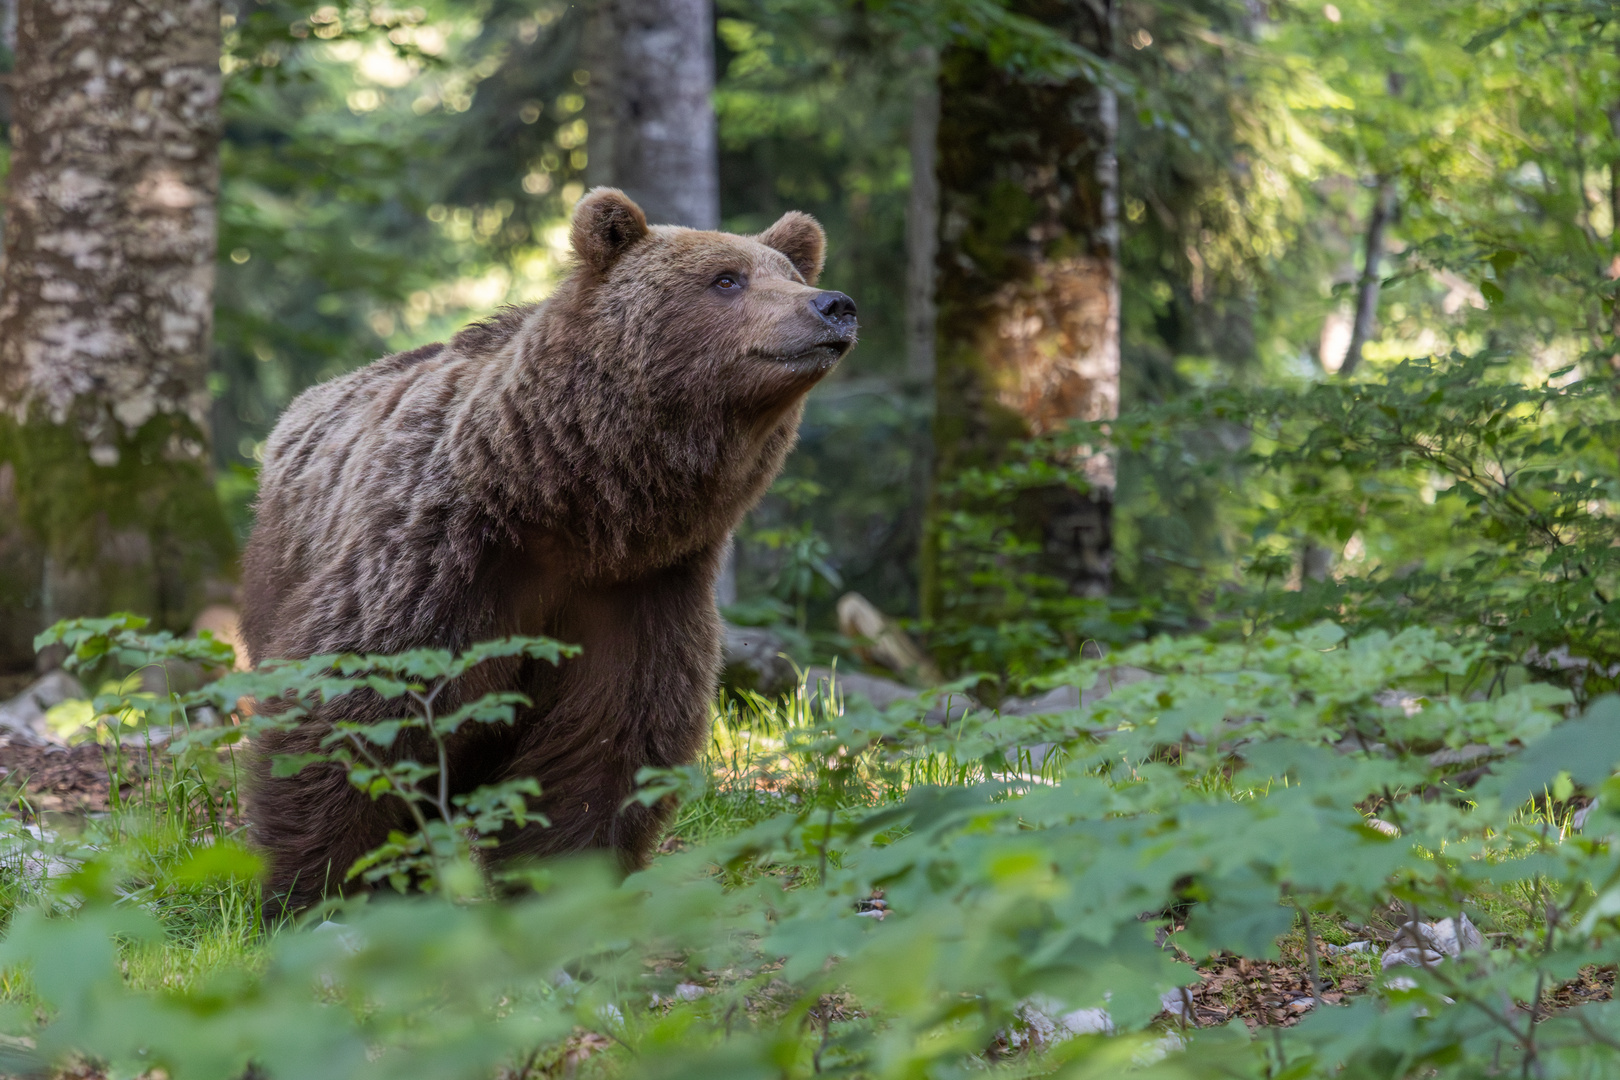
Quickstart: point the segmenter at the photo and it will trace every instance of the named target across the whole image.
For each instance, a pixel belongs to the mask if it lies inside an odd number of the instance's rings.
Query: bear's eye
[[[717,276],[712,287],[722,291],[738,291],[744,287],[744,279],[740,274],[730,273],[724,273]]]

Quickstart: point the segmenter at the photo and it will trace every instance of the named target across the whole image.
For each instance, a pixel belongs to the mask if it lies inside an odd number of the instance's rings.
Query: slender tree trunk
[[[1062,83],[1017,77],[980,52],[957,47],[942,56],[938,165],[941,206],[935,432],[936,490],[963,470],[1001,462],[1014,442],[1062,427],[1072,420],[1106,420],[1117,415],[1120,365],[1119,339],[1117,102],[1111,89],[1079,80]],[[1111,587],[1113,466],[1106,454],[1082,452],[1077,463],[1091,484],[1087,495],[1061,485],[1028,492],[1019,513],[1029,537],[1041,545],[1040,570],[1076,595],[1101,596]],[[1100,56],[1111,55],[1114,13],[1111,1],[1072,4],[1046,0],[1023,0],[1012,9],[1062,31]],[[924,615],[940,612],[939,528],[954,508],[935,494],[923,555]]]
[[[1620,277],[1620,154],[1610,159],[1610,194],[1611,228],[1610,243],[1612,255],[1608,273],[1611,278]],[[1607,113],[1613,137],[1620,144],[1620,101],[1610,106]],[[1612,306],[1610,333],[1620,347],[1620,301]],[[1620,352],[1611,355],[1609,362],[1615,372],[1620,374]]]
[[[924,46],[914,55],[919,70],[917,85],[913,88],[909,134],[911,177],[906,215],[907,275],[905,301],[907,373],[911,385],[923,395],[923,414],[931,425],[935,404],[935,392],[938,308],[936,301],[940,211],[937,152],[940,112],[939,59],[936,49]],[[931,494],[934,468],[934,449],[928,428],[918,431],[917,452],[913,467],[919,491]],[[929,588],[932,549],[926,525],[919,553],[923,579],[920,606],[925,615],[930,613]]]
[[[710,229],[719,228],[719,191],[716,122],[712,104],[714,69],[712,0],[599,0],[588,18],[583,49],[590,81],[586,89],[588,136],[587,183],[623,188],[644,210],[650,222]]]
[[[923,73],[913,91],[909,139],[911,174],[906,226],[908,264],[906,302],[908,373],[917,381],[931,384],[935,373],[936,324],[937,310],[935,301],[939,221],[939,188],[937,175],[936,150],[940,117],[940,98],[937,54],[931,47],[917,50],[916,60]]]
[[[1378,305],[1381,288],[1381,266],[1386,228],[1395,211],[1395,189],[1393,176],[1379,176],[1365,236],[1364,265],[1359,281],[1350,338],[1337,374],[1342,377],[1348,377],[1360,363],[1364,346],[1376,330]],[[1300,563],[1302,581],[1325,582],[1331,575],[1338,554],[1331,548],[1321,545],[1313,538],[1307,538],[1301,550]]]
[[[11,113],[11,68],[16,46],[16,0],[0,0],[0,127],[9,125]]]
[[[218,176],[220,23],[218,0],[20,0],[3,264],[0,268],[0,499],[9,499],[37,558],[30,580],[10,581],[0,593],[0,624],[36,628],[62,616],[131,609],[182,628],[204,599],[205,582],[230,560],[230,541],[207,469],[208,364],[211,340]]]
[[[1349,344],[1338,375],[1349,376],[1359,364],[1364,346],[1376,329],[1378,304],[1381,287],[1381,266],[1386,228],[1395,211],[1395,187],[1393,175],[1379,176],[1375,190],[1373,206],[1369,217],[1365,239],[1364,266],[1358,285],[1357,300]]]
[[[1611,248],[1620,255],[1620,155],[1610,159],[1610,188],[1611,234],[1610,238]],[[1611,132],[1616,141],[1620,143],[1620,101],[1610,106],[1607,113],[1611,128]]]

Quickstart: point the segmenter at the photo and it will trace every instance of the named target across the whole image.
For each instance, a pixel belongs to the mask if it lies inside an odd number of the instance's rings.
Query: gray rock
[[[1090,705],[1105,698],[1118,688],[1155,677],[1149,672],[1140,668],[1122,666],[1103,670],[1095,684],[1082,692],[1072,685],[1057,686],[1039,695],[1004,699],[997,711],[1003,716],[1029,716],[1063,712]]]
[[[1402,927],[1395,940],[1381,957],[1381,965],[1384,970],[1399,966],[1429,967],[1448,957],[1455,957],[1464,951],[1479,950],[1483,944],[1482,936],[1465,914],[1460,913],[1456,919],[1448,917],[1437,922],[1409,924]]]
[[[831,667],[813,666],[808,669],[808,686],[813,697],[831,686],[834,692],[844,697],[861,697],[877,708],[884,709],[897,702],[918,697],[920,690],[889,678],[852,671],[840,670],[835,673]]]
[[[1073,685],[1061,685],[1036,696],[1004,698],[997,712],[1004,717],[1022,717],[1061,713],[1088,706],[1107,697],[1121,687],[1152,678],[1152,673],[1140,668],[1121,666],[1103,670],[1092,686],[1081,692]],[[1048,757],[1054,751],[1055,743],[1043,742],[1019,747],[1019,756],[1036,770],[1043,770]],[[1087,730],[1100,734],[1111,729],[1087,728]]]
[[[829,687],[842,699],[862,698],[881,711],[898,702],[915,699],[926,691],[887,678],[855,671],[838,670],[835,677],[833,669],[821,666],[813,666],[807,670],[809,690],[812,700]],[[971,709],[980,707],[978,702],[970,696],[958,693],[945,698],[934,699],[923,718],[932,725],[958,721]]]
[[[776,695],[792,689],[797,685],[798,676],[792,663],[783,655],[788,645],[781,637],[766,629],[724,623],[722,684],[730,688],[755,691],[767,695]]]
[[[19,740],[33,745],[62,744],[63,740],[51,733],[46,725],[46,711],[64,701],[88,698],[88,694],[83,686],[67,672],[59,669],[45,675],[31,684],[20,694],[8,701],[0,704],[0,730]]]

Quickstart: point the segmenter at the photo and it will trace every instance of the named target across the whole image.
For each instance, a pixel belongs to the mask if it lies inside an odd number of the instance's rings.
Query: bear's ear
[[[825,247],[825,233],[817,221],[809,215],[798,211],[790,211],[756,238],[759,242],[786,255],[808,284],[815,285],[823,268]]]
[[[643,211],[626,195],[617,189],[601,187],[594,189],[581,200],[575,210],[571,230],[572,247],[580,262],[594,274],[601,274],[614,264],[629,248],[647,234],[648,228]]]

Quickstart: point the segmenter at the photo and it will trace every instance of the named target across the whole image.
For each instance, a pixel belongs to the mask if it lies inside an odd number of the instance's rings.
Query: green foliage
[[[937,488],[941,503],[954,509],[938,521],[936,567],[940,598],[938,612],[922,625],[932,651],[950,670],[987,672],[1021,680],[1037,675],[1078,652],[1085,642],[1120,644],[1141,639],[1155,618],[1174,620],[1176,613],[1156,611],[1150,600],[1072,595],[1067,583],[1041,571],[1039,527],[1029,525],[1024,509],[1027,496],[1057,489],[1087,495],[1091,487],[1073,465],[1068,439],[1060,447],[1048,439],[1013,445],[1008,460],[998,465],[963,469]]]
[[[809,404],[803,453],[755,520],[744,578],[807,629],[843,579],[897,612],[909,606],[927,411],[900,374],[907,111],[925,47],[967,43],[1024,77],[1090,76],[1120,88],[1125,417],[1040,441],[952,479],[930,646],[956,671],[987,671],[1007,689],[1083,688],[1086,707],[1018,719],[903,702],[882,714],[809,686],[783,701],[723,699],[705,761],[643,776],[637,799],[682,798],[666,856],[628,878],[590,857],[528,868],[521,899],[492,900],[475,866],[491,835],[529,818],[534,786],[518,780],[446,799],[442,740],[463,723],[509,723],[522,701],[502,694],[441,711],[440,694],[472,664],[520,652],[559,663],[567,650],[537,639],[397,657],[326,657],[195,683],[230,666],[223,645],[156,634],[130,616],[68,623],[45,636],[103,688],[90,705],[115,780],[113,813],[81,824],[10,817],[1,829],[0,1071],[32,1074],[80,1055],[122,1076],[483,1076],[588,1070],[609,1075],[948,1077],[987,1071],[1095,1076],[1593,1076],[1617,1072],[1616,1005],[1569,1003],[1559,985],[1620,960],[1620,718],[1615,529],[1620,433],[1612,388],[1617,60],[1606,4],[1123,4],[1114,57],[1090,57],[1004,3],[721,3],[718,103],[727,225],[758,229],[788,207],[814,211],[832,236],[827,282],[862,301],[864,342],[850,369]],[[281,406],[310,381],[451,330],[463,315],[542,290],[558,265],[554,232],[585,162],[575,58],[580,14],[551,4],[318,4],[230,4],[217,392],[222,455],[249,459]],[[235,751],[256,728],[292,723],[314,703],[365,690],[399,704],[389,721],[333,727],[323,751],[273,768],[336,760],[374,797],[402,799],[417,820],[352,870],[385,890],[327,911],[342,925],[264,927],[255,855],[241,844]],[[1316,963],[1323,945],[1465,914],[1486,933],[1481,947],[1385,975],[1346,1006],[1318,1000],[1299,1026],[1186,1030],[1163,1013],[1165,995],[1220,949],[1259,960],[1294,942]],[[1077,486],[1073,448],[1108,445],[1118,454],[1118,599],[1075,598],[1042,573],[1020,507],[1032,491]],[[1398,205],[1365,381],[1321,381],[1319,330],[1349,300],[1371,187],[1389,179]],[[164,486],[121,476],[97,512],[171,514]],[[1106,1008],[1108,1032],[1052,1042],[1046,1019]],[[240,535],[255,481],[244,465],[217,485]],[[87,505],[66,473],[62,508],[18,496],[46,517]]]
[[[1407,245],[1388,274],[1382,302],[1387,339],[1411,341],[1426,329],[1454,348],[1477,349],[1478,334],[1490,334],[1492,345],[1506,343],[1606,365],[1614,280],[1608,269],[1616,249],[1612,171],[1616,145],[1617,27],[1612,5],[1473,2],[1447,5],[1395,5],[1358,2],[1343,4],[1339,21],[1324,18],[1320,7],[1302,4],[1291,9],[1277,44],[1300,58],[1318,58],[1314,68],[1337,100],[1309,118],[1349,175],[1394,177],[1401,209],[1399,231]],[[1469,284],[1479,293],[1460,303]]]
[[[1610,386],[1566,369],[1521,382],[1507,356],[1488,353],[1399,362],[1377,381],[1316,383],[1298,387],[1213,389],[1037,441],[1003,467],[966,473],[953,490],[970,508],[952,520],[942,542],[942,560],[960,616],[947,607],[933,638],[946,649],[1017,612],[1033,629],[999,635],[1001,654],[980,650],[999,670],[1038,671],[1062,653],[1061,635],[1120,641],[1153,626],[1215,625],[1244,636],[1272,627],[1297,628],[1328,617],[1354,630],[1442,626],[1488,646],[1494,681],[1522,664],[1588,698],[1613,687],[1620,672],[1620,567],[1612,508],[1620,488],[1620,418]],[[1018,530],[1019,493],[1054,483],[1082,484],[1070,464],[1076,449],[1110,442],[1131,467],[1115,517],[1127,555],[1119,574],[1140,605],[1123,608],[1067,597],[1060,586],[1030,571],[1036,553]],[[1223,492],[1212,536],[1174,528],[1176,517],[1206,507],[1213,490]],[[1313,546],[1332,567],[1317,578],[1303,562]]]
[[[1487,643],[1498,664],[1528,664],[1588,695],[1610,686],[1620,670],[1620,609],[1614,605],[1620,570],[1612,544],[1620,425],[1612,390],[1598,380],[1570,381],[1566,370],[1537,383],[1519,382],[1501,357],[1485,354],[1400,363],[1379,382],[1318,384],[1301,390],[1226,390],[1198,396],[1115,424],[1115,438],[1136,453],[1158,455],[1167,474],[1179,458],[1179,480],[1195,476],[1241,478],[1242,501],[1228,497],[1232,561],[1198,563],[1195,552],[1183,553],[1196,569],[1182,580],[1207,591],[1211,575],[1232,585],[1209,596],[1211,613],[1238,616],[1249,626],[1297,626],[1328,615],[1356,627],[1447,626]],[[1306,541],[1343,553],[1332,573],[1320,581],[1300,580],[1294,556]],[[1175,447],[1169,432],[1223,429],[1235,450],[1192,456]]]
[[[578,193],[584,152],[571,134],[584,100],[573,76],[579,17],[560,4],[457,3],[321,5],[304,0],[243,4],[227,19],[225,120],[214,394],[220,462],[250,461],[283,407],[305,387],[395,350],[443,337],[504,302],[537,298],[554,278],[566,253],[546,234],[570,209],[564,191]]]
[[[320,664],[354,680],[352,691],[365,687],[387,700],[403,700],[411,712],[399,718],[365,723],[338,720],[321,742],[327,753],[274,758],[271,772],[281,776],[293,775],[317,760],[344,765],[352,783],[375,799],[392,797],[404,802],[416,826],[414,833],[392,833],[385,844],[362,857],[348,872],[371,883],[386,881],[401,893],[413,884],[454,898],[480,895],[483,886],[472,856],[474,849],[494,846],[496,834],[509,826],[548,821],[529,809],[526,798],[541,795],[535,780],[520,778],[484,785],[462,795],[449,795],[447,738],[465,724],[511,724],[518,706],[530,704],[521,693],[491,692],[443,714],[434,707],[440,694],[477,665],[497,658],[530,657],[556,663],[579,650],[544,638],[512,638],[475,645],[455,656],[426,649],[391,657],[320,658]],[[411,753],[412,742],[426,751],[425,761]],[[413,731],[427,736],[427,746],[412,738]]]
[[[779,528],[755,528],[746,539],[774,554],[775,570],[772,593],[789,605],[795,614],[799,634],[806,630],[807,606],[812,598],[829,590],[840,590],[844,584],[838,572],[829,562],[831,547],[810,521],[802,521]],[[773,484],[772,492],[795,514],[825,492],[819,484],[789,476]]]
[[[349,870],[371,884],[385,881],[401,892],[413,884],[457,898],[479,893],[482,887],[472,852],[494,844],[493,836],[507,826],[544,818],[529,811],[525,797],[541,794],[533,780],[521,778],[484,786],[462,795],[450,795],[446,739],[465,724],[510,724],[526,697],[509,691],[485,694],[445,712],[437,708],[440,695],[479,664],[522,656],[557,663],[579,649],[544,638],[509,638],[477,644],[457,654],[422,649],[391,656],[334,655],[266,665],[254,671],[229,674],[191,693],[150,694],[126,679],[117,692],[96,697],[93,711],[140,730],[162,724],[184,769],[204,773],[221,746],[229,747],[258,731],[289,728],[308,715],[311,706],[365,690],[399,706],[400,716],[368,723],[332,722],[317,753],[277,756],[270,761],[273,776],[290,776],[317,762],[343,765],[354,785],[374,798],[393,798],[403,803],[417,827],[411,834],[397,833]],[[70,649],[68,665],[81,668],[110,660],[136,670],[177,660],[229,668],[234,658],[231,648],[208,635],[188,640],[140,633],[147,621],[134,615],[62,622],[36,640],[36,646],[62,645]],[[216,717],[232,713],[243,699],[276,703],[274,708],[231,724],[194,727],[190,721],[201,709]]]
[[[1467,1076],[1494,1069],[1553,1077],[1600,1074],[1616,1067],[1613,1004],[1555,1006],[1548,994],[1584,968],[1618,960],[1620,865],[1616,858],[1620,698],[1595,700],[1580,720],[1560,724],[1564,692],[1528,685],[1484,699],[1446,692],[1480,666],[1486,646],[1418,629],[1353,637],[1324,624],[1232,642],[1155,639],[1100,662],[1076,661],[1046,681],[1088,686],[1128,666],[1150,674],[1083,709],[1018,719],[973,713],[943,727],[924,718],[925,702],[887,711],[800,703],[784,712],[729,713],[716,734],[747,752],[644,778],[647,798],[683,791],[694,806],[719,797],[750,800],[763,810],[623,880],[594,858],[555,861],[531,876],[532,896],[502,903],[432,895],[345,904],[340,927],[282,928],[263,946],[267,960],[145,988],[127,972],[175,930],[170,908],[119,901],[140,871],[117,849],[83,845],[19,907],[0,950],[11,998],[36,1006],[4,1017],[16,1070],[83,1054],[116,1070],[162,1068],[177,1078],[238,1076],[250,1063],[270,1076],[485,1076],[558,1058],[589,1032],[605,1074],[953,1076],[994,1066],[1070,1075]],[[1485,931],[1488,945],[1394,972],[1350,1005],[1318,1004],[1297,1028],[1163,1030],[1161,995],[1197,976],[1177,955],[1269,955],[1303,910],[1385,927],[1462,912]],[[481,659],[530,651],[560,660],[554,643],[506,641],[467,652],[326,660],[225,678],[199,694],[219,702],[248,691],[312,700],[359,686],[419,701]],[[225,846],[176,861],[163,877],[175,888],[235,889],[252,862]],[[1541,783],[1602,796],[1579,833],[1520,812],[1519,794]],[[54,632],[87,661],[140,646],[133,623],[113,619]],[[1032,1014],[1106,1007],[1111,1033],[1040,1043]],[[1445,749],[1469,743],[1509,760],[1502,787],[1468,791]],[[454,719],[424,711],[360,737],[364,745],[497,716],[505,702],[488,702]],[[1043,743],[1054,766],[1033,775],[1023,763]],[[1400,831],[1369,827],[1366,805]],[[1155,948],[1159,928],[1179,952]],[[13,824],[8,845],[30,843]]]

